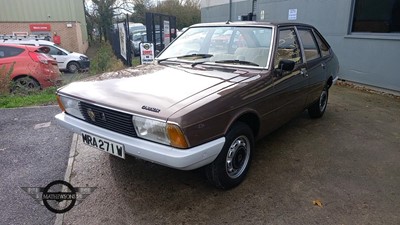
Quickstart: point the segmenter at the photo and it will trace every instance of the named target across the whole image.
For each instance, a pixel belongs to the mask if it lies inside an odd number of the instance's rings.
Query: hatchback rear
[[[0,68],[2,72],[0,75],[0,79],[4,81],[4,79],[10,79],[13,83],[13,89],[41,89],[52,86],[55,86],[61,83],[60,71],[57,65],[57,61],[48,54],[49,48],[45,47],[29,46],[20,45],[0,44]],[[9,78],[5,76],[9,74]]]

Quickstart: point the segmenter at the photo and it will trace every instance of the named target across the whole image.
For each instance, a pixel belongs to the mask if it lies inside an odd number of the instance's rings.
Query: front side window
[[[190,28],[180,36],[159,55],[158,59],[162,59],[176,57],[180,60],[214,63],[227,63],[233,65],[242,65],[263,67],[267,66],[269,59],[269,54],[272,37],[272,28],[266,27],[238,27],[222,26],[220,27],[204,27]],[[201,55],[204,57],[180,57],[194,54]]]
[[[297,64],[298,64],[302,63],[302,59],[300,49],[300,47],[296,33],[296,32],[293,27],[289,29],[284,29],[279,31],[278,38],[278,46],[275,55],[274,67],[277,68],[279,64],[279,61],[284,60],[289,60],[293,61]]]
[[[354,12],[352,28],[351,32],[363,32],[386,33],[400,33],[400,0],[382,0],[378,1],[374,0],[355,0]]]

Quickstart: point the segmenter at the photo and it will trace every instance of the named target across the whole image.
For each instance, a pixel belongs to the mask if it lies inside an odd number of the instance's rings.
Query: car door
[[[274,123],[278,126],[292,118],[304,109],[306,101],[307,95],[306,91],[308,83],[307,76],[307,70],[305,62],[304,62],[299,41],[295,27],[289,27],[287,28],[282,28],[278,29],[273,65],[273,81],[274,101],[269,104],[273,104],[275,118],[273,118]],[[283,71],[279,69],[279,62],[282,60],[289,60],[295,63],[294,69],[291,71]]]
[[[319,98],[320,94],[323,89],[326,82],[326,63],[323,58],[320,50],[318,46],[317,40],[312,29],[305,27],[298,27],[298,33],[301,40],[303,52],[307,67],[308,82],[309,84],[307,90],[308,95],[307,100],[307,104],[310,104]]]
[[[45,46],[50,48],[50,52],[47,54],[49,54],[56,59],[59,69],[66,69],[66,63],[68,56],[65,52],[61,50],[54,46],[50,45],[42,45],[42,44],[39,46]]]

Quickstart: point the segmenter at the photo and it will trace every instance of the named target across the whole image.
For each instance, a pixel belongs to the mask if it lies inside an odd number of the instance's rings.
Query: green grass
[[[0,96],[0,108],[12,108],[30,106],[37,106],[57,104],[56,95],[55,96],[56,88],[57,87],[50,87],[50,88],[26,95],[15,94],[11,94],[4,96]]]

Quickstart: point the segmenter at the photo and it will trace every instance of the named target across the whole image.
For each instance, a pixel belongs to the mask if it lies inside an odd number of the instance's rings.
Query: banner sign
[[[30,27],[30,31],[34,32],[37,31],[50,31],[51,29],[51,25],[49,24],[30,24],[29,27]]]

